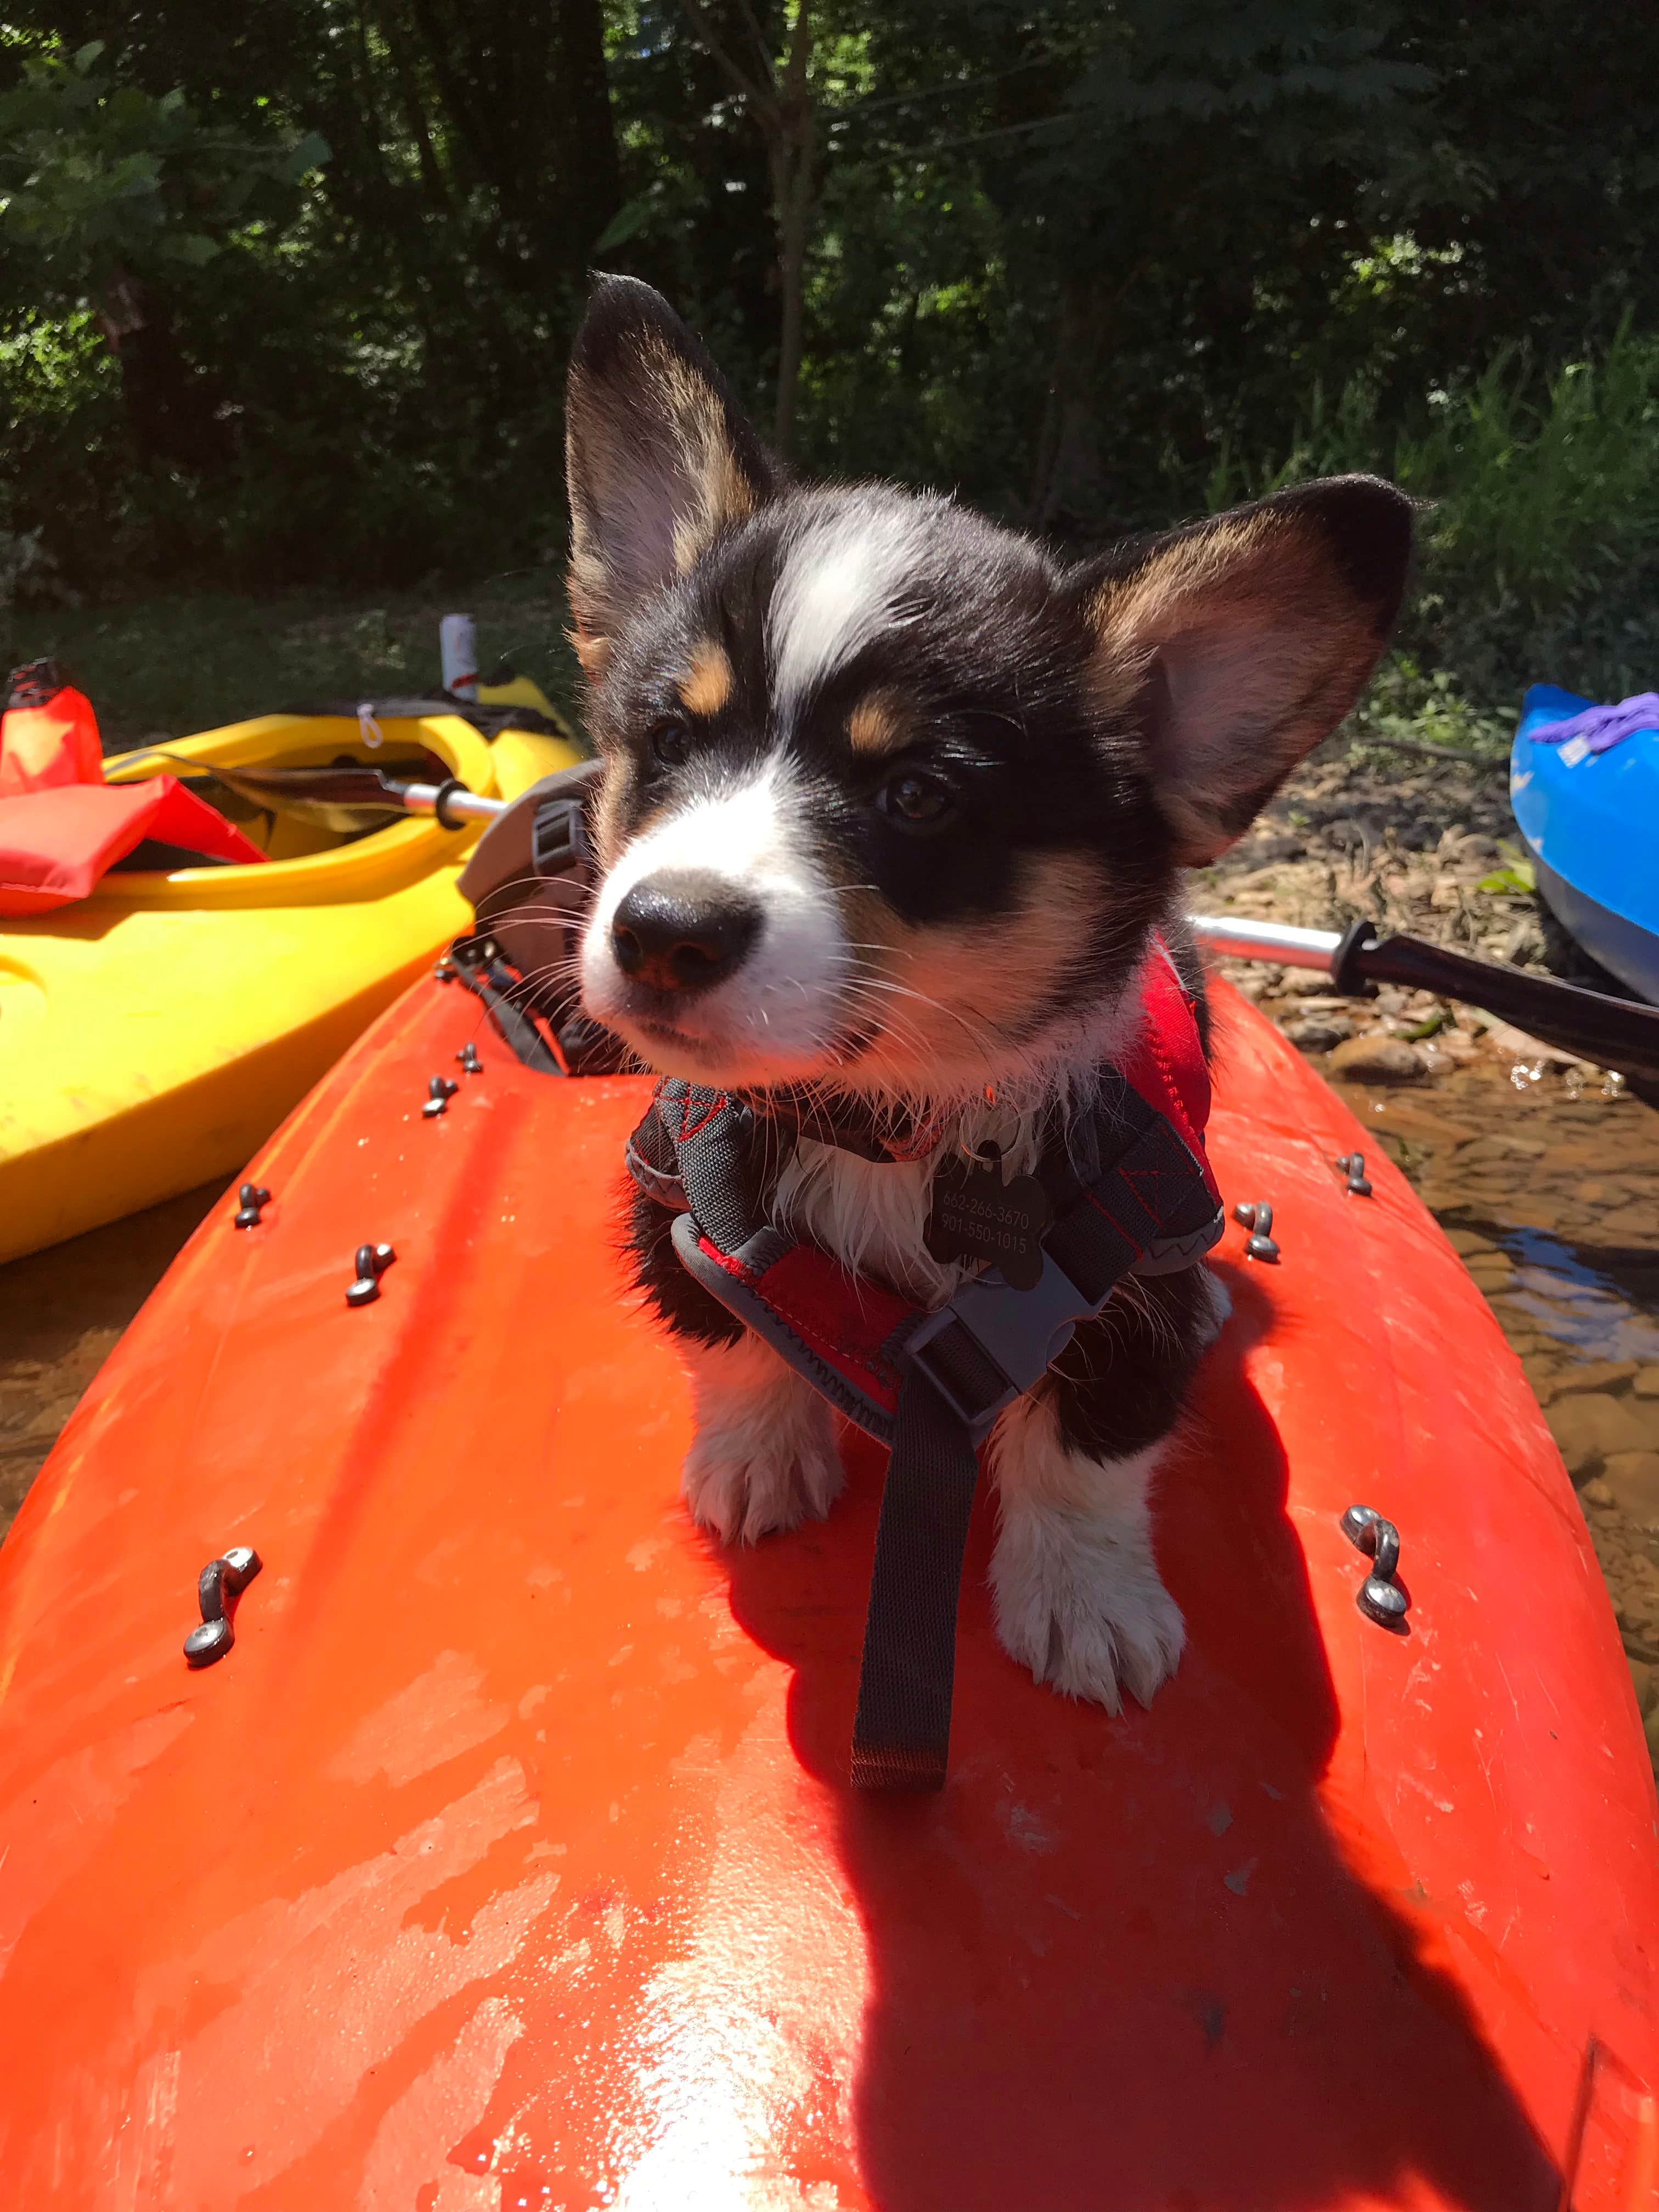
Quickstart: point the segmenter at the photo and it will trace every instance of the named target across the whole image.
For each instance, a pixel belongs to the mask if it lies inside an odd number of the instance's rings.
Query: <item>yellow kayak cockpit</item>
[[[435,857],[456,854],[455,834],[428,819],[395,822],[358,834],[329,830],[291,812],[273,812],[241,796],[212,774],[214,769],[325,768],[349,760],[389,773],[429,775],[432,764],[481,795],[507,798],[580,756],[568,740],[508,727],[489,741],[458,714],[415,719],[272,714],[161,746],[112,757],[106,765],[106,781],[123,784],[166,772],[178,775],[285,871],[277,893],[264,867],[216,866],[157,872],[124,869],[106,877],[94,896],[186,905],[204,896],[240,904],[243,890],[252,888],[257,903],[273,897],[331,898],[345,878],[339,866],[343,847],[359,848],[373,839],[376,867],[391,854]],[[324,863],[289,871],[289,863]]]
[[[175,774],[268,856],[258,863],[112,868],[83,901],[0,924],[0,1261],[40,1248],[238,1168],[368,1022],[471,918],[454,883],[479,831],[474,823],[452,830],[428,816],[350,831],[250,803],[213,770],[325,768],[344,762],[398,771],[431,760],[475,793],[507,799],[581,756],[570,740],[510,726],[489,739],[459,714],[270,714],[107,762],[110,783]]]

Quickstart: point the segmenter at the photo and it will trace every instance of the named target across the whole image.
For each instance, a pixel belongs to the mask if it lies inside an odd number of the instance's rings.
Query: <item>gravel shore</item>
[[[1398,775],[1340,754],[1311,761],[1288,784],[1246,837],[1217,864],[1190,878],[1194,908],[1340,932],[1360,916],[1491,963],[1605,982],[1553,922],[1532,890],[1501,770],[1407,756]],[[1480,1057],[1578,1073],[1580,1080],[1602,1080],[1599,1072],[1476,1009],[1385,986],[1373,999],[1340,998],[1317,973],[1251,962],[1221,962],[1221,972],[1275,1019],[1290,1039],[1334,1072],[1386,1084],[1422,1080]]]

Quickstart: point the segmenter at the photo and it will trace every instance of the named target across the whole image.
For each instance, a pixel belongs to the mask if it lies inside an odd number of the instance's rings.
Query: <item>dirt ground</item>
[[[1509,807],[1504,770],[1404,754],[1385,766],[1327,747],[1305,765],[1219,865],[1193,878],[1194,907],[1218,890],[1230,911],[1313,927],[1340,929],[1361,915],[1483,957],[1524,966],[1543,966],[1553,932],[1525,887],[1481,888],[1522,850]]]

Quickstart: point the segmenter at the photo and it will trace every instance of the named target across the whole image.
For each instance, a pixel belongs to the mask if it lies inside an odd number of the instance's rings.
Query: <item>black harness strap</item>
[[[901,1388],[896,1431],[883,1493],[877,1533],[852,1750],[852,1779],[855,1787],[933,1790],[942,1788],[946,1776],[953,1688],[957,1622],[963,1563],[979,1468],[973,1432],[922,1374],[911,1373]]]
[[[495,1030],[521,1062],[540,1073],[562,1077],[567,1072],[516,995],[518,980],[503,969],[472,939],[462,939],[452,945],[450,960],[455,979],[481,1000]]]
[[[629,1164],[638,1185],[662,1205],[685,1209],[673,1240],[683,1265],[836,1406],[891,1448],[878,1528],[853,1745],[852,1778],[860,1787],[936,1790],[945,1781],[961,1572],[977,1477],[977,1451],[1001,1409],[1036,1384],[1081,1320],[1098,1313],[1127,1273],[1161,1273],[1193,1264],[1219,1235],[1223,1217],[1202,1164],[1170,1122],[1112,1071],[1103,1071],[1098,1108],[1048,1145],[1042,1172],[1059,1206],[1042,1239],[1043,1273],[1030,1291],[1015,1289],[993,1271],[968,1280],[945,1305],[928,1315],[888,1296],[877,1324],[866,1322],[874,1291],[769,1221],[767,1200],[777,1171],[776,1121],[757,1117],[740,1098],[665,1079],[629,1146]]]

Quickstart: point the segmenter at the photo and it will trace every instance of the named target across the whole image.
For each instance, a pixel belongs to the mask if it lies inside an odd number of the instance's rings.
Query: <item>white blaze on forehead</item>
[[[905,619],[894,612],[907,575],[926,542],[923,511],[850,506],[811,526],[790,546],[774,591],[767,629],[775,696],[780,705],[798,700],[846,664],[884,630]]]
[[[697,1035],[716,1035],[781,1059],[819,1050],[836,1027],[838,991],[849,961],[835,893],[812,859],[801,808],[783,763],[775,757],[740,781],[690,799],[680,810],[635,840],[623,853],[601,886],[584,939],[581,978],[589,1011],[602,1022],[626,1005],[626,981],[614,957],[611,932],[618,905],[632,888],[649,876],[690,872],[728,882],[760,908],[761,926],[754,948],[730,980],[694,996],[677,1019]]]
[[[608,921],[627,891],[647,876],[667,872],[691,871],[726,879],[762,898],[773,889],[793,894],[801,888],[802,859],[787,834],[787,805],[780,803],[788,785],[775,758],[741,782],[693,798],[678,811],[635,840],[623,852],[604,884],[595,919]]]

